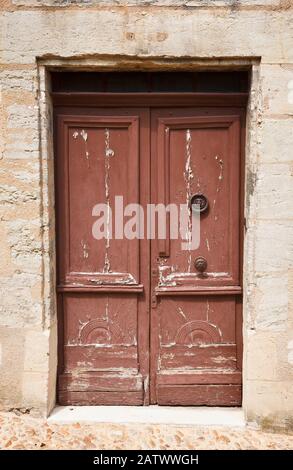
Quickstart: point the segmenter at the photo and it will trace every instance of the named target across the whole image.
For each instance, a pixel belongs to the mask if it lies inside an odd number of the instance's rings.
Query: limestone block
[[[255,191],[257,199],[257,215],[258,219],[282,219],[293,218],[292,208],[293,206],[293,177],[292,164],[269,164],[260,166],[257,173],[257,178]]]
[[[293,267],[291,267],[288,272],[288,298],[289,312],[289,316],[288,327],[292,329],[293,331]]]
[[[37,408],[40,410],[46,410],[47,397],[48,389],[48,377],[46,373],[30,372],[24,372],[23,376],[22,385],[22,396],[23,406],[30,408]]]
[[[271,162],[275,163],[288,162],[293,162],[293,124],[291,119],[284,119],[276,120],[264,119],[260,132],[259,155],[259,159],[260,163],[267,163]]]
[[[35,67],[30,68],[32,69],[6,69],[0,70],[0,79],[2,90],[4,93],[8,91],[11,92],[11,91],[22,92],[24,91],[33,93],[35,95],[37,91],[38,82],[37,81],[37,71]]]
[[[256,221],[255,238],[255,245],[254,249],[255,255],[255,269],[256,273],[264,273],[280,271],[285,272],[287,271],[289,266],[292,266],[293,250],[292,244],[293,244],[292,236],[293,222],[289,221],[273,220],[262,221],[260,220]]]
[[[75,9],[64,14],[63,9],[52,10],[18,10],[4,14],[4,30],[2,62],[7,63],[32,64],[36,58],[48,55],[67,57],[104,54],[139,56],[183,56],[212,58],[221,57],[262,57],[264,62],[289,62],[293,60],[292,15],[286,11],[282,12],[255,9],[235,12],[231,10],[224,10],[212,15],[210,9],[178,10],[153,8],[147,12],[143,10],[110,9]]]
[[[25,337],[24,366],[24,372],[48,372],[49,348],[49,331],[47,330],[43,331],[39,330],[27,330]]]
[[[246,378],[249,380],[276,380],[278,372],[277,342],[279,341],[280,335],[275,332],[249,331],[247,336],[246,355]]]
[[[0,325],[8,327],[23,327],[31,325],[40,325],[42,322],[42,316],[43,310],[42,299],[37,300],[32,297],[31,289],[41,282],[41,275],[40,274],[31,273],[18,270],[13,276],[1,278],[0,293]]]
[[[21,406],[22,400],[23,361],[24,357],[24,353],[25,337],[23,329],[14,327],[10,328],[4,327],[0,327],[0,348],[1,352],[0,359],[0,408],[4,408],[9,407],[9,408]]]
[[[292,97],[293,93],[293,64],[289,64],[281,63],[283,64],[269,65],[261,65],[261,82],[263,98],[263,108],[264,116],[286,115],[293,116],[293,101]]]
[[[256,422],[264,428],[275,429],[273,430],[280,431],[285,429],[293,431],[293,389],[291,381],[278,381],[278,382],[269,380],[265,381],[248,380],[245,386],[245,405],[248,422]]]
[[[21,128],[19,129],[27,128],[37,130],[38,128],[38,105],[33,106],[29,105],[21,105],[15,104],[7,107],[7,128],[10,129]]]
[[[286,331],[287,327],[288,313],[288,285],[285,273],[281,276],[267,274],[256,279],[254,288],[251,295],[250,304],[250,308],[253,308],[254,328],[258,331]]]

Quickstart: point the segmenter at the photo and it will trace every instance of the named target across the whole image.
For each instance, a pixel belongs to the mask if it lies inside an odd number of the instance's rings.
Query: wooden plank
[[[146,106],[150,107],[155,106],[165,107],[176,106],[213,106],[211,107],[221,106],[225,107],[230,106],[245,106],[248,98],[248,93],[158,93],[76,93],[54,92],[51,95],[54,106],[85,106],[89,107],[102,106],[125,106],[129,107]]]
[[[132,293],[143,293],[144,289],[143,285],[139,284],[140,285],[111,285],[110,283],[107,285],[101,285],[97,286],[91,285],[78,285],[80,286],[69,284],[59,285],[57,288],[57,292],[73,292],[71,293],[80,292],[90,292],[101,293],[105,292]]]
[[[74,370],[78,372],[82,371],[97,370],[108,370],[120,368],[127,370],[127,369],[131,369],[136,372],[138,367],[137,346],[127,346],[97,347],[97,348],[90,346],[64,346],[64,361],[67,373]]]
[[[233,370],[231,371],[225,371],[221,370],[217,371],[214,371],[210,369],[205,369],[189,372],[191,373],[186,373],[186,371],[178,370],[171,369],[168,373],[159,373],[157,381],[158,385],[183,385],[206,384],[242,384],[242,376],[241,372]]]
[[[242,295],[242,288],[238,286],[211,286],[213,287],[208,286],[194,287],[179,286],[177,287],[158,287],[155,291],[157,296],[162,296],[185,295]]]
[[[131,376],[123,375],[115,372],[106,374],[91,372],[90,373],[68,374],[63,374],[59,376],[58,383],[59,390],[78,391],[139,391],[143,389],[143,381],[141,375]]]
[[[143,391],[128,392],[96,391],[91,391],[87,392],[83,391],[59,391],[59,399],[58,401],[60,405],[72,405],[76,406],[91,405],[137,405],[143,405]]]
[[[166,405],[173,406],[171,405],[190,406],[240,406],[242,401],[242,387],[239,385],[210,385],[195,385],[159,386],[157,390],[157,399],[159,405]]]
[[[171,347],[162,347],[160,353],[160,359],[161,369],[181,369],[183,366],[187,369],[205,368],[212,367],[224,369],[236,369],[236,345],[218,345],[202,347],[194,346],[190,347],[182,345]]]

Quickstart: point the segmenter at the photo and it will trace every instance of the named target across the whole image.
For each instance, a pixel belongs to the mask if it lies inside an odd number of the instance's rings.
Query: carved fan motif
[[[110,323],[105,320],[98,319],[94,319],[86,323],[82,328],[80,332],[80,344],[86,345],[91,344],[110,344],[121,343],[122,337],[122,333],[119,327],[113,323]]]
[[[194,320],[196,321],[191,321],[183,325],[178,331],[176,337],[176,344],[189,344],[193,345],[208,344],[221,343],[221,336],[218,329],[214,326],[207,322],[198,320]]]

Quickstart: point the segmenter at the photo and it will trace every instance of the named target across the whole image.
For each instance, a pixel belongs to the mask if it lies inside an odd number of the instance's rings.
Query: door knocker
[[[196,213],[203,213],[207,210],[209,205],[208,200],[206,196],[200,193],[197,193],[191,196],[189,204],[192,211]]]

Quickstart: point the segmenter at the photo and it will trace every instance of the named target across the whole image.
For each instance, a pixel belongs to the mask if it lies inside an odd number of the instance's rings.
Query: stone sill
[[[49,424],[53,424],[88,423],[88,424],[99,423],[127,424],[131,423],[150,424],[160,424],[190,426],[190,425],[201,426],[218,426],[245,427],[245,422],[244,413],[242,408],[222,408],[216,407],[212,408],[204,407],[185,407],[151,406],[146,407],[124,406],[56,406],[47,420]]]

